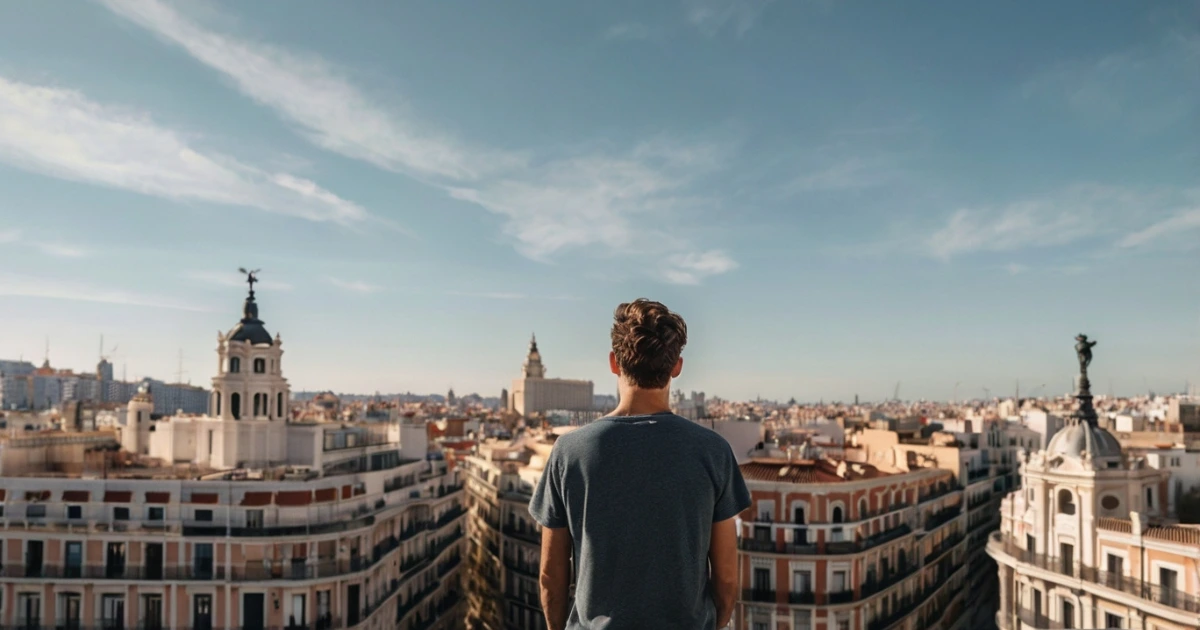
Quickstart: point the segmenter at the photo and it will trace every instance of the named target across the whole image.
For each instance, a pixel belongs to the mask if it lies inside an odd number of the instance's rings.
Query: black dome
[[[248,342],[252,345],[273,345],[273,339],[258,317],[258,309],[252,292],[245,300],[243,312],[244,316],[240,323],[231,331],[229,341],[243,341]]]

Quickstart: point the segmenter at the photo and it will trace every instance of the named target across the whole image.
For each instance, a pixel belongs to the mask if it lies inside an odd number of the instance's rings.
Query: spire
[[[1089,341],[1086,335],[1081,334],[1076,337],[1077,342],[1076,349],[1080,365],[1080,375],[1078,381],[1078,389],[1075,395],[1078,401],[1078,408],[1072,417],[1077,422],[1084,422],[1092,426],[1097,426],[1098,415],[1092,404],[1093,397],[1090,391],[1090,383],[1087,370],[1092,360],[1092,353],[1091,348],[1096,345],[1097,341]]]

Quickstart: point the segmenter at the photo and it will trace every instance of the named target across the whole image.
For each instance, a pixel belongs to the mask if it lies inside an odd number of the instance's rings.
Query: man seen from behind
[[[610,415],[558,437],[530,503],[530,514],[542,527],[540,586],[541,601],[549,630],[712,630],[725,627],[731,622],[738,584],[735,517],[752,503],[730,445],[714,431],[670,412],[670,382],[681,373],[688,328],[682,318],[660,303],[641,299],[617,307],[611,332],[610,370],[618,377],[619,405]],[[573,565],[575,576],[574,601],[569,596]]]

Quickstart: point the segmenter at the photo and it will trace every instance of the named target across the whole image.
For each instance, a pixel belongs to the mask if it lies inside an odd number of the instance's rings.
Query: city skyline
[[[444,6],[374,4],[357,14],[294,2],[284,14],[267,6],[221,3],[179,5],[108,0],[55,9],[32,3],[0,8],[0,284],[0,358],[41,361],[47,336],[52,365],[90,371],[101,334],[119,348],[115,373],[174,380],[181,349],[185,382],[209,386],[215,332],[236,324],[244,289],[236,267],[263,268],[258,296],[267,329],[284,337],[295,390],[457,392],[494,396],[518,374],[531,333],[536,332],[551,377],[595,380],[597,394],[616,391],[606,360],[611,309],[638,296],[658,299],[685,315],[692,333],[678,387],[733,399],[874,400],[890,397],[898,380],[903,399],[976,398],[1015,391],[1048,396],[1070,392],[1070,340],[1080,332],[1099,340],[1105,358],[1093,376],[1097,395],[1176,391],[1200,379],[1200,306],[1194,284],[1200,209],[1200,87],[1192,73],[1200,54],[1195,5],[1057,5],[1038,14],[1020,7],[855,7],[829,3],[695,2],[574,8],[548,3],[535,12],[481,4],[469,16]]]

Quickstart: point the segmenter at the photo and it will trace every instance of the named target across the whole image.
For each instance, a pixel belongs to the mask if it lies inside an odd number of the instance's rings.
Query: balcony
[[[774,603],[777,601],[776,596],[776,591],[763,589],[743,589],[743,601],[767,602]]]
[[[940,543],[936,544],[924,558],[925,564],[931,564],[936,559],[952,548],[957,546],[963,541],[964,537],[961,533],[959,533],[942,540]]]
[[[952,520],[958,517],[962,514],[962,505],[957,505],[945,508],[925,518],[924,523],[924,530],[931,531]]]
[[[1164,606],[1192,613],[1200,613],[1200,597],[1177,589],[1166,588],[1135,578],[1109,572],[1086,566],[1075,566],[1058,558],[1035,553],[1021,548],[1010,539],[1006,539],[997,532],[992,534],[992,541],[998,544],[1004,553],[1020,562],[1070,578],[1084,581],[1124,593]]]
[[[792,604],[811,605],[816,603],[816,594],[811,591],[804,591],[800,592],[788,592],[788,603]]]
[[[113,571],[111,567],[101,564],[80,566],[44,565],[39,567],[7,566],[0,570],[0,577],[7,578],[34,579],[74,579],[101,580],[112,579],[125,581],[198,580],[225,580],[225,567],[177,567],[126,565],[118,572]]]
[[[820,543],[801,544],[793,543],[779,543],[772,541],[744,538],[739,538],[739,549],[749,551],[795,555],[817,555],[821,554],[836,555],[858,553],[886,543],[912,533],[911,527],[905,523],[893,528],[856,541],[828,541],[823,543],[823,549]]]
[[[530,578],[539,578],[540,568],[532,563],[526,563],[513,559],[505,558],[504,565],[509,569],[517,573]]]
[[[830,604],[839,604],[848,603],[854,600],[854,590],[842,590],[844,591],[830,592],[827,596],[827,602]]]
[[[919,497],[918,503],[926,503],[947,495],[964,490],[962,485],[957,484],[953,484],[947,486],[940,490],[936,490]]]
[[[990,477],[990,468],[986,467],[982,468],[974,469],[968,471],[967,476],[968,483],[972,483]]]
[[[513,537],[523,541],[535,544],[540,544],[541,540],[541,534],[537,531],[531,528],[518,528],[510,526],[505,526],[502,531],[506,536]]]
[[[865,598],[876,593],[883,591],[913,575],[917,569],[917,564],[910,565],[912,566],[902,565],[898,566],[887,576],[879,580],[869,579],[864,582],[861,588],[861,596]]]

